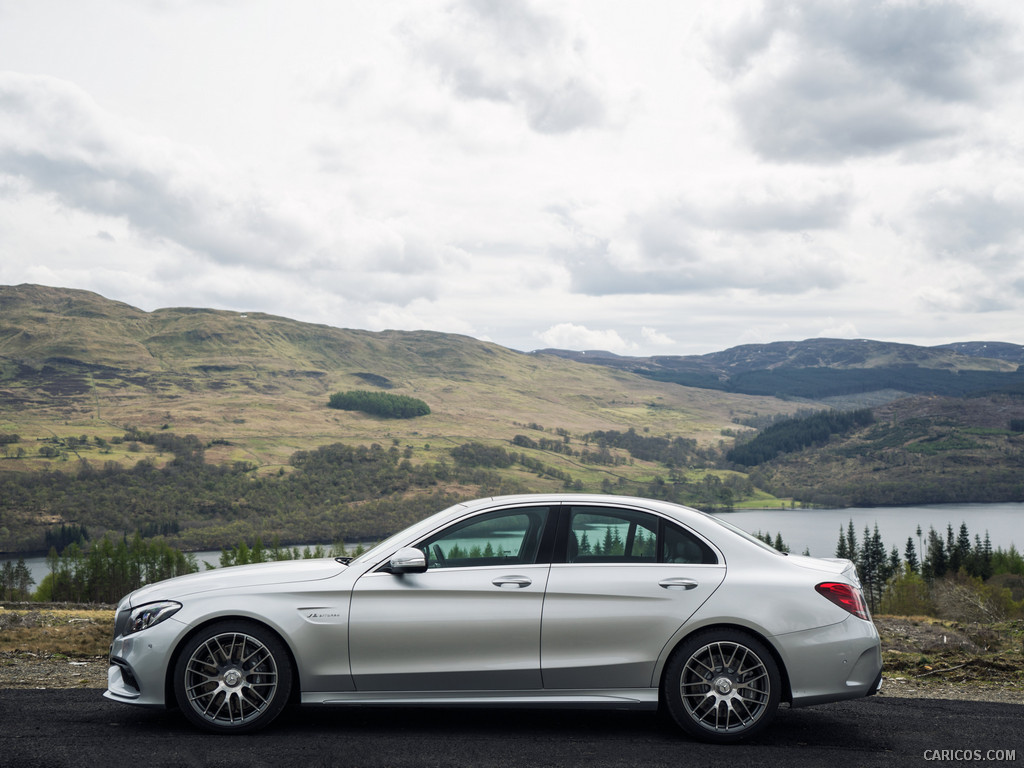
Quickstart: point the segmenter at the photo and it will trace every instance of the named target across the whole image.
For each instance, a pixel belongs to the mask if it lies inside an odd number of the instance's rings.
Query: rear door
[[[727,570],[720,555],[705,541],[679,524],[644,511],[612,506],[568,506],[562,509],[562,528],[549,579],[542,620],[541,649],[543,684],[546,689],[585,689],[640,688],[652,686],[654,665],[667,641],[720,585]]]

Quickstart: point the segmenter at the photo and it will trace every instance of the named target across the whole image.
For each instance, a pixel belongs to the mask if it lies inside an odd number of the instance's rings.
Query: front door
[[[540,619],[550,566],[541,546],[548,519],[547,507],[517,507],[485,513],[456,523],[416,544],[427,555],[428,569],[425,573],[396,575],[376,569],[360,578],[353,591],[350,624],[350,654],[354,683],[358,691],[484,691],[540,689]]]

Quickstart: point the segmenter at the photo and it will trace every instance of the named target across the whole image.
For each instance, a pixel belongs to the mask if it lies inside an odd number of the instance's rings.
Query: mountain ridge
[[[535,350],[532,354],[549,354],[583,362],[609,361],[603,364],[634,365],[691,365],[725,371],[731,369],[740,371],[776,367],[787,364],[797,367],[867,368],[891,364],[895,361],[939,369],[948,368],[962,370],[1000,370],[1013,371],[1024,362],[1024,346],[1005,342],[977,341],[957,342],[929,347],[867,339],[846,339],[819,337],[800,341],[783,341],[740,345],[716,352],[694,355],[627,356],[601,350],[576,351],[554,348]]]
[[[913,394],[934,394],[954,396],[993,391],[1024,392],[1024,346],[1003,342],[959,342],[931,347],[864,339],[855,340],[819,338],[806,340],[743,345],[704,355],[632,357],[596,350],[581,352],[548,348],[537,352],[585,363],[629,371],[652,379],[741,393],[828,400],[835,397],[889,391],[889,400]]]

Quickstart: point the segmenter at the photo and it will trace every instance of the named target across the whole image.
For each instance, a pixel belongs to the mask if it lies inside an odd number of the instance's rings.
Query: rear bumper
[[[879,637],[873,624],[851,616],[842,622],[825,627],[782,635],[774,638],[788,674],[793,708],[868,696],[877,692],[881,683],[882,661]]]

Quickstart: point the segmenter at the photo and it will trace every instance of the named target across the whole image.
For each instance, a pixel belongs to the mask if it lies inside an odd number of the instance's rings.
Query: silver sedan
[[[357,558],[290,561],[208,571],[149,585],[126,596],[118,607],[105,697],[123,703],[178,707],[193,724],[215,732],[242,733],[266,726],[289,704],[592,707],[656,709],[661,703],[684,732],[708,742],[734,742],[763,730],[782,701],[796,707],[872,695],[881,682],[880,646],[852,562],[784,555],[721,520],[679,505],[615,496],[564,494],[502,497],[455,505],[392,537]]]

